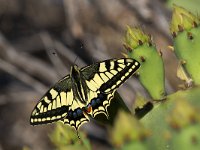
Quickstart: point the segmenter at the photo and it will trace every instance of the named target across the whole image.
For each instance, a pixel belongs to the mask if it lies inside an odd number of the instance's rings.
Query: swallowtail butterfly
[[[117,88],[129,78],[132,74],[136,72],[140,65],[136,60],[128,58],[124,58],[120,59],[112,59],[99,62],[93,64],[79,69],[76,65],[71,68],[70,74],[66,76],[59,81],[51,88],[47,92],[41,99],[37,104],[32,112],[30,119],[30,125],[36,125],[50,123],[57,121],[61,121],[66,124],[69,124],[77,130],[83,123],[88,122],[90,117],[94,117],[100,113],[104,113],[108,118],[107,107],[109,106],[112,99]]]

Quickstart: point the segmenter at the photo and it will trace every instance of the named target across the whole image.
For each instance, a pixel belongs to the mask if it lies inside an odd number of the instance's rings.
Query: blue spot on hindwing
[[[94,99],[93,100],[92,98],[91,105],[93,108],[96,104],[96,100]]]
[[[72,115],[72,113],[71,109],[68,113],[68,115],[71,119]]]
[[[98,93],[98,98],[101,100],[105,99],[105,94],[101,93],[99,95]]]
[[[100,98],[97,98],[96,101],[97,104],[100,104],[101,102]]]
[[[77,111],[76,111],[78,116],[81,116],[83,113],[81,109],[79,108],[78,107]]]
[[[73,114],[73,118],[76,118],[77,116],[77,114],[74,110]]]

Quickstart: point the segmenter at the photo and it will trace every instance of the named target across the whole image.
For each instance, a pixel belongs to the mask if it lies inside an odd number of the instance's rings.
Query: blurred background
[[[97,61],[113,58],[119,58],[124,56],[121,54],[126,52],[123,47],[124,36],[127,25],[140,27],[146,32],[152,35],[153,39],[157,46],[157,49],[162,51],[166,70],[166,85],[168,94],[176,91],[180,82],[176,75],[176,71],[178,63],[173,53],[167,47],[172,44],[171,36],[169,32],[169,22],[171,15],[171,4],[175,3],[195,12],[199,11],[199,0],[108,0],[42,0],[38,1],[32,0],[0,0],[0,150],[18,150],[27,147],[34,150],[39,150],[54,149],[51,143],[48,136],[53,129],[53,125],[48,125],[32,127],[29,123],[29,118],[32,110],[40,98],[48,89],[51,86],[62,77],[69,73],[70,67],[75,64],[81,67]],[[83,129],[94,138],[91,142],[93,149],[111,149],[110,145],[106,141],[106,132],[103,127],[96,125],[93,121],[91,123],[84,125]],[[136,92],[146,97],[149,97],[136,79],[132,78],[122,86],[118,91],[128,105],[133,103]]]

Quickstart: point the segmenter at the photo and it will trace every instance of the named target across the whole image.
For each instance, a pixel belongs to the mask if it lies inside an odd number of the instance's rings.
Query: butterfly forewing
[[[89,88],[94,91],[99,91],[104,93],[108,93],[112,91],[117,88],[129,78],[139,67],[139,62],[133,59],[127,59],[129,58],[125,59],[118,59],[108,60],[98,63],[96,63],[94,64],[81,69],[82,74],[86,81]]]
[[[71,82],[69,76],[66,76],[57,83],[49,90],[47,92],[41,99],[35,107],[31,114],[30,123],[33,125],[49,123],[59,120],[66,116],[70,106],[72,104],[72,100],[73,94],[71,88]]]

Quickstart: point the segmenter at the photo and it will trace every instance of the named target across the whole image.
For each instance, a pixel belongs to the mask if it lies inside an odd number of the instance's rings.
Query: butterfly
[[[90,120],[90,116],[94,118],[97,114],[102,113],[108,117],[107,107],[109,106],[112,99],[117,88],[123,83],[133,74],[137,71],[140,66],[139,62],[133,59],[129,58],[123,58],[119,59],[112,59],[99,62],[93,64],[79,69],[77,65],[72,66],[69,75],[67,75],[57,82],[54,86],[50,88],[37,104],[33,110],[30,119],[30,124],[35,125],[51,123],[57,121],[61,121],[65,124],[71,125],[77,131],[82,124],[87,122]]]

